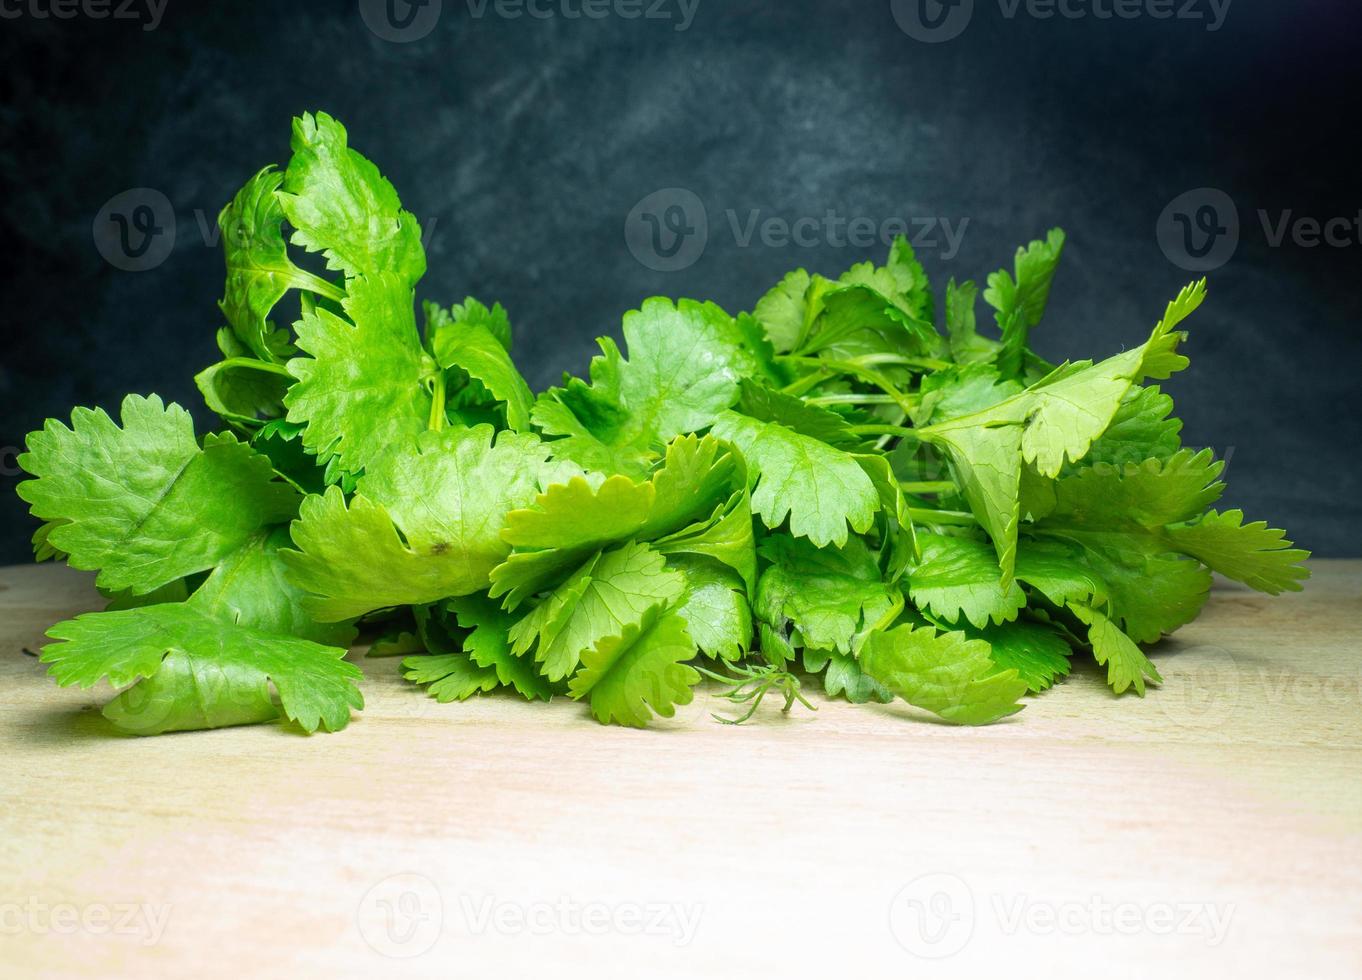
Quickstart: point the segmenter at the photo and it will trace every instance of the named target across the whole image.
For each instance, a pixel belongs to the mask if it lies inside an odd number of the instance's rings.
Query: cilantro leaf
[[[736,661],[747,653],[753,632],[752,614],[743,580],[731,567],[710,559],[692,555],[677,555],[667,560],[668,568],[682,572],[686,588],[676,610],[685,621],[689,633],[701,651],[712,658]]]
[[[1186,288],[1168,307],[1146,344],[1096,364],[1081,362],[1062,366],[1028,389],[987,409],[916,430],[920,437],[948,451],[969,506],[994,542],[1006,582],[1014,571],[1022,464],[1032,464],[1042,476],[1057,477],[1066,462],[1080,460],[1110,423],[1132,385],[1145,377],[1165,378],[1186,365],[1186,360],[1175,352],[1182,335],[1173,329],[1201,304],[1205,294],[1204,280]]]
[[[1097,662],[1108,667],[1108,682],[1115,693],[1120,694],[1133,687],[1139,696],[1144,697],[1146,678],[1156,684],[1162,682],[1162,678],[1136,643],[1111,620],[1096,608],[1073,602],[1069,608],[1084,623],[1088,625],[1088,638]]]
[[[467,653],[458,652],[447,654],[431,654],[406,658],[403,662],[403,677],[414,684],[426,686],[429,694],[442,704],[466,700],[475,695],[496,689],[499,683],[496,670],[477,665]]]
[[[275,561],[277,542],[262,538],[215,572],[189,600],[81,615],[52,627],[47,634],[60,642],[46,646],[41,656],[59,685],[90,687],[105,677],[116,687],[131,685],[104,708],[104,714],[121,730],[140,735],[253,723],[274,719],[280,711],[306,731],[336,731],[348,725],[351,709],[364,707],[358,688],[359,670],[344,660],[345,649],[304,638],[311,635],[333,642],[346,643],[353,634],[347,627],[316,627],[299,611],[296,594],[280,578]],[[267,583],[281,586],[277,594],[263,590]],[[279,708],[270,697],[270,684],[279,695]]]
[[[108,590],[145,593],[185,576],[213,568],[264,528],[290,519],[296,511],[299,495],[290,487],[275,480],[269,461],[228,434],[207,436],[199,447],[188,412],[176,405],[165,406],[158,397],[127,396],[122,405],[121,427],[102,410],[75,409],[70,428],[54,419],[28,437],[28,451],[19,457],[19,465],[35,478],[19,484],[18,493],[49,526],[41,544],[66,554],[74,567],[99,571],[96,584]]]
[[[577,699],[588,697],[592,714],[600,723],[613,722],[634,727],[644,727],[654,715],[671,718],[676,706],[690,703],[699,674],[684,662],[695,656],[695,643],[687,632],[684,619],[675,612],[665,612],[640,625],[630,625],[618,636],[606,638],[582,655],[582,667],[569,683],[570,694]]]
[[[535,593],[558,582],[593,552],[631,539],[650,540],[667,535],[711,514],[716,506],[730,496],[737,471],[736,460],[715,439],[684,436],[669,444],[664,462],[647,481],[637,482],[617,474],[595,484],[580,476],[550,487],[531,505],[508,513],[502,539],[516,551],[491,573],[492,597],[505,596],[507,608],[514,608]],[[556,449],[557,443],[548,443],[548,449]]]
[[[1067,640],[1052,627],[1043,623],[1019,620],[1014,622],[989,626],[981,630],[967,632],[971,637],[980,639],[989,644],[990,658],[999,670],[1014,669],[1032,693],[1046,690],[1071,671],[1070,657],[1071,649]]]
[[[333,457],[348,472],[357,473],[395,450],[399,451],[429,426],[433,400],[425,385],[436,367],[422,347],[415,323],[410,287],[390,274],[352,280],[342,305],[346,319],[321,308],[305,313],[297,325],[299,349],[311,356],[291,359],[286,367],[297,380],[285,398],[290,423],[305,423],[304,446],[324,463]]]
[[[1018,250],[1014,259],[1015,278],[1005,270],[1000,270],[988,276],[988,287],[984,293],[984,300],[994,308],[1002,339],[997,362],[1003,377],[1014,378],[1021,375],[1030,330],[1040,322],[1046,306],[1053,279],[1065,242],[1065,235],[1061,229],[1052,229],[1044,242],[1037,240]]]
[[[209,408],[225,420],[247,426],[258,426],[262,419],[274,419],[284,414],[283,399],[293,378],[282,366],[249,357],[234,357],[218,362],[196,375],[194,380]]]
[[[883,685],[865,673],[857,659],[848,654],[806,647],[803,651],[802,657],[805,670],[811,673],[820,674],[824,692],[829,698],[842,697],[854,704],[862,704],[872,702],[891,703],[895,695]]]
[[[435,360],[444,369],[457,368],[484,387],[499,402],[504,403],[507,425],[517,431],[529,431],[534,396],[514,365],[506,348],[487,326],[477,322],[454,320],[447,325],[439,327],[432,333],[431,342]]]
[[[757,559],[749,493],[745,488],[732,495],[726,503],[717,508],[708,520],[696,523],[650,542],[655,549],[667,556],[701,556],[710,558],[731,568],[739,575],[747,592],[755,590],[757,574]]]
[[[815,548],[807,540],[778,535],[767,538],[759,550],[763,558],[770,563],[760,578],[754,602],[756,612],[763,622],[779,628],[790,622],[798,629],[801,641],[811,647],[847,653],[853,649],[853,641],[861,631],[873,627],[880,618],[903,604],[883,580],[873,554],[861,538],[852,538],[839,548]]]
[[[219,305],[238,341],[256,357],[268,362],[282,362],[295,352],[286,330],[277,328],[266,318],[290,289],[306,290],[335,301],[344,295],[339,288],[291,262],[282,230],[285,215],[277,194],[285,176],[270,166],[259,171],[219,214],[218,221],[227,267],[226,289]]]
[[[643,475],[660,446],[675,436],[707,428],[716,413],[737,401],[739,379],[759,370],[759,361],[743,342],[743,335],[734,319],[714,304],[684,299],[677,304],[655,297],[624,316],[623,331],[630,359],[625,360],[612,340],[601,340],[602,354],[590,364],[591,387],[575,379],[542,395],[534,406],[533,421],[548,436],[563,436],[553,446],[557,457],[574,460],[586,469],[637,477]]]
[[[860,653],[861,668],[873,679],[910,704],[929,711],[950,722],[968,725],[988,724],[1022,710],[1023,705],[1017,703],[1027,688],[1014,669],[1001,670],[991,661],[989,645],[959,632],[939,633],[930,626],[918,627],[907,624],[871,635]]]
[[[533,436],[504,432],[494,438],[490,426],[425,433],[405,450],[381,456],[359,482],[358,492],[348,505],[338,487],[306,499],[292,531],[297,551],[285,555],[293,581],[313,595],[309,608],[322,619],[348,619],[376,609],[431,602],[487,589],[490,573],[511,551],[500,532],[509,512],[534,500],[547,464],[547,447]]]
[[[603,553],[587,562],[508,631],[513,653],[522,657],[532,650],[549,680],[559,680],[575,671],[582,655],[605,639],[622,635],[626,628],[640,626],[649,614],[680,599],[686,588],[686,576],[667,567],[663,557],[644,544],[632,543]]]
[[[776,351],[783,353],[793,350],[807,331],[805,295],[809,288],[811,281],[809,274],[802,268],[789,273],[759,300],[752,313]]]
[[[858,534],[868,531],[881,504],[873,482],[853,456],[775,422],[765,422],[731,411],[723,411],[714,419],[712,434],[735,445],[747,461],[752,487],[752,508],[769,528],[779,528],[788,517],[792,534],[810,539],[817,546],[846,543],[849,528]]]
[[[278,198],[284,212],[295,229],[291,241],[311,252],[323,252],[329,269],[343,271],[347,278],[387,274],[409,289],[422,277],[427,267],[420,227],[413,215],[402,209],[393,187],[370,161],[348,146],[347,130],[327,113],[302,114],[293,121],[292,154]]]
[[[1001,623],[1013,620],[1026,604],[1026,598],[1020,586],[1014,581],[1004,586],[999,580],[999,569],[994,551],[988,543],[972,538],[927,534],[919,536],[923,559],[909,572],[909,593],[915,605],[954,625],[962,616],[973,626],[982,628],[990,623]]]
[[[554,691],[548,680],[536,668],[532,660],[517,656],[512,649],[509,633],[516,620],[514,615],[503,610],[494,602],[478,595],[448,601],[445,606],[455,615],[460,626],[470,631],[464,642],[464,649],[476,665],[493,670],[500,684],[514,689],[528,700],[550,700]]]
[[[1168,528],[1166,538],[1177,550],[1194,557],[1221,574],[1246,584],[1258,591],[1276,595],[1284,591],[1300,591],[1308,572],[1301,563],[1309,556],[1309,552],[1293,548],[1282,530],[1269,528],[1266,522],[1243,523],[1243,512],[1236,509],[1222,513],[1212,510],[1194,522]]]

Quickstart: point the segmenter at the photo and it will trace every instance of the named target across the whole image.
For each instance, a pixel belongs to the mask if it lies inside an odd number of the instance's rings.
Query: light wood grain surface
[[[820,710],[783,716],[774,705],[741,729],[712,723],[709,695],[647,733],[598,726],[574,703],[530,706],[501,696],[440,706],[398,680],[395,660],[365,660],[367,708],[343,734],[303,737],[273,725],[142,739],[114,736],[96,710],[110,692],[57,689],[30,655],[53,620],[97,606],[87,577],[56,566],[0,570],[0,972],[7,976],[213,976],[652,977],[847,976],[1358,977],[1362,963],[1362,562],[1319,562],[1305,593],[1271,600],[1232,586],[1218,587],[1203,618],[1154,651],[1167,683],[1144,699],[1112,697],[1088,667],[1004,724],[975,730],[929,723],[903,707],[858,707],[815,700]]]

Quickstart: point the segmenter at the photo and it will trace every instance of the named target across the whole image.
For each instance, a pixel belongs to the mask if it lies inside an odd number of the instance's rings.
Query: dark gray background
[[[44,17],[48,0],[7,0],[0,31],[0,217],[6,249],[0,268],[0,447],[10,447],[0,479],[0,561],[24,561],[33,524],[14,494],[13,449],[47,415],[66,416],[74,403],[115,407],[124,393],[157,391],[207,417],[190,377],[213,360],[223,262],[199,230],[263,163],[286,162],[290,115],[323,107],[348,125],[353,143],[390,177],[429,235],[430,270],[421,294],[448,302],[469,293],[506,304],[518,331],[517,355],[535,387],[585,369],[597,334],[618,332],[620,314],[651,294],[711,298],[733,311],[747,309],[783,271],[801,265],[829,273],[884,252],[875,247],[738,245],[725,212],[766,217],[968,218],[958,255],[928,248],[922,255],[939,291],[948,276],[980,278],[1051,225],[1064,225],[1071,239],[1036,346],[1050,358],[1103,356],[1142,340],[1169,298],[1192,276],[1163,253],[1154,227],[1167,203],[1190,188],[1219,187],[1236,203],[1244,227],[1237,253],[1211,276],[1211,299],[1191,324],[1193,368],[1171,384],[1191,442],[1231,453],[1229,503],[1290,529],[1301,544],[1327,555],[1360,554],[1358,371],[1362,364],[1362,246],[1271,246],[1255,214],[1354,218],[1361,207],[1357,159],[1359,17],[1352,2],[1233,2],[1219,31],[1190,20],[1005,17],[997,0],[977,0],[970,25],[954,40],[927,45],[899,30],[889,2],[700,1],[690,27],[659,19],[473,16],[468,0],[447,0],[430,34],[408,44],[384,40],[368,27],[357,4],[207,4],[170,0],[162,21]],[[702,200],[710,221],[708,245],[691,267],[667,274],[640,264],[625,242],[625,217],[648,193],[686,187]],[[107,200],[134,186],[158,189],[175,208],[176,248],[151,271],[118,270],[96,251],[91,224]]]

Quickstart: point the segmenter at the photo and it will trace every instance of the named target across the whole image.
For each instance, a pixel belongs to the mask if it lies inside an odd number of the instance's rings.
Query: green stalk
[[[880,373],[855,361],[845,361],[793,355],[788,355],[780,359],[805,365],[852,375],[879,388],[893,400],[907,416],[916,408],[916,399],[900,390],[890,381]]]
[[[953,481],[922,481],[918,482],[906,481],[900,481],[900,488],[906,493],[921,494],[953,493],[959,490]]]
[[[894,425],[867,424],[850,426],[851,433],[859,435],[889,435],[917,441],[918,435],[917,431],[909,427]]]
[[[445,409],[447,396],[445,372],[441,370],[434,375],[432,394],[432,405],[428,428],[433,431],[441,431],[445,426],[447,418]]]
[[[338,302],[344,300],[345,294],[343,290],[326,280],[309,272],[298,269],[291,278],[295,286],[312,291],[325,298]]]
[[[915,523],[933,525],[972,526],[979,524],[977,520],[971,513],[956,511],[951,511],[909,507],[907,512]]]

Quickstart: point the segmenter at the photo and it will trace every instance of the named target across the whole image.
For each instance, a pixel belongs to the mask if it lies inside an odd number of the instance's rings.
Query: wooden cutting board
[[[53,566],[0,569],[0,972],[7,976],[310,976],[553,977],[946,976],[1359,976],[1362,961],[1362,562],[1318,562],[1305,593],[1271,600],[1234,586],[1218,587],[1203,617],[1153,652],[1167,682],[1144,699],[1112,697],[1090,666],[1004,724],[971,730],[927,722],[909,708],[816,702],[817,714],[766,709],[740,729],[711,722],[712,694],[647,732],[600,727],[572,702],[533,706],[498,696],[440,706],[398,679],[396,660],[365,660],[367,708],[343,734],[302,737],[274,725],[139,739],[115,736],[97,712],[109,691],[58,690],[32,656],[50,622],[98,606],[88,576]]]

